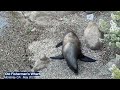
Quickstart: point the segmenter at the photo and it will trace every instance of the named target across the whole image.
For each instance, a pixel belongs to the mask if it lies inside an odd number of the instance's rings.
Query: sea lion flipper
[[[61,60],[65,58],[64,57],[62,54],[54,57],[49,57],[52,59],[57,59]]]
[[[97,61],[93,59],[86,56],[82,57],[84,58],[80,58],[81,61],[88,62],[93,62]]]
[[[60,42],[56,45],[56,49],[57,48],[63,45],[63,41]]]

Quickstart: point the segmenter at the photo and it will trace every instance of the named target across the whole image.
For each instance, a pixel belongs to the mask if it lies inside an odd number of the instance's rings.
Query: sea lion
[[[54,57],[49,57],[52,59],[61,59],[59,60],[64,59],[65,59],[69,68],[77,75],[78,75],[78,62],[77,62],[79,58],[81,61],[89,62],[93,62],[97,61],[95,60],[83,55],[81,51],[81,44],[77,36],[74,32],[71,31],[69,32],[65,35],[64,40],[56,45],[56,48],[61,46],[62,44],[62,54]]]

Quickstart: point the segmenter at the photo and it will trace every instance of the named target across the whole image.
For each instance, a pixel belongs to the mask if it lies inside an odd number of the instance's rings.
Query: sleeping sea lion
[[[65,35],[64,40],[56,45],[56,48],[62,46],[62,54],[54,57],[49,57],[52,59],[61,59],[59,60],[64,59],[65,59],[69,68],[77,75],[78,75],[78,62],[77,62],[79,58],[81,61],[89,62],[93,62],[97,61],[95,60],[83,55],[81,51],[81,44],[76,34],[75,33],[70,31],[71,32],[69,32]]]

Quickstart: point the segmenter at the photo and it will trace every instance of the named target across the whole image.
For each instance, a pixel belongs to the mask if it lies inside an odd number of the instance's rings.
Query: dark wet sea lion
[[[62,54],[54,57],[49,57],[52,59],[61,59],[59,60],[64,59],[65,59],[67,63],[69,68],[76,74],[78,74],[78,63],[77,62],[79,58],[81,61],[89,62],[93,62],[97,61],[83,55],[81,51],[81,44],[76,34],[72,32],[68,32],[65,36],[63,41],[57,44],[56,47],[56,48],[61,46],[62,44]]]

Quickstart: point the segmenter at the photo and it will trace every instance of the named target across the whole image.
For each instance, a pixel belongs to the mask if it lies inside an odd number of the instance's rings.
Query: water
[[[7,24],[8,26],[7,17],[2,17],[6,14],[1,12],[0,13],[0,37],[3,33],[2,34],[3,31],[3,29]]]

